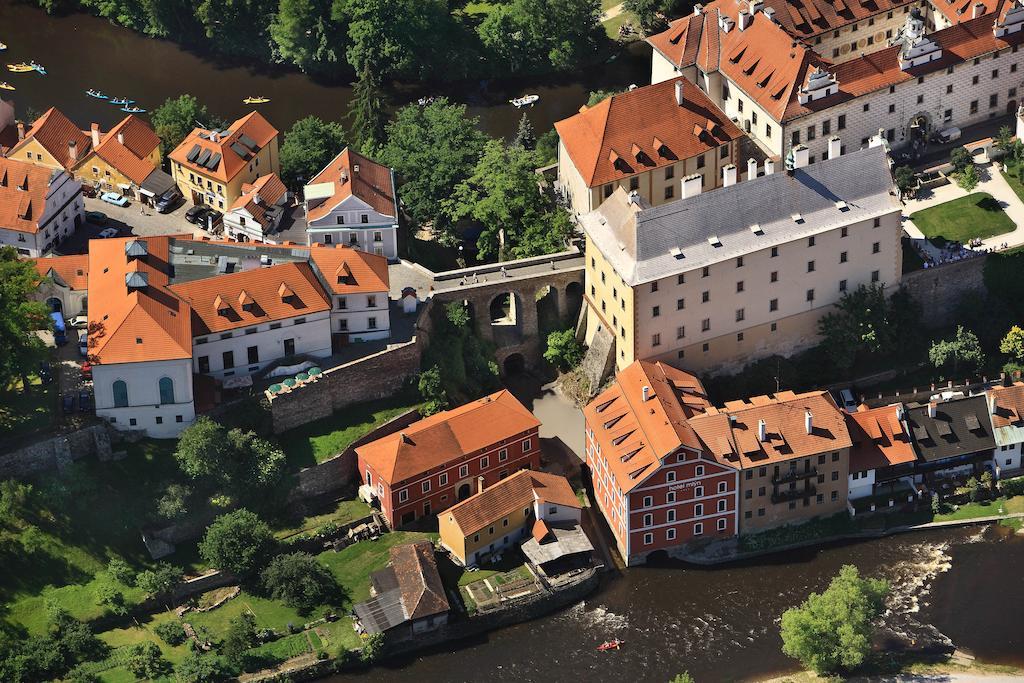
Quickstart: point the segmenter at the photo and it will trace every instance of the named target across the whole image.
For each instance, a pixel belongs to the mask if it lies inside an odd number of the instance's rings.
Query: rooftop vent
[[[797,223],[803,223],[804,219],[801,213],[794,213],[791,217],[794,222]]]
[[[760,236],[764,235],[764,231],[762,227],[759,223],[755,223],[750,226],[750,231],[754,234]]]
[[[849,210],[849,205],[844,200],[838,200],[834,203],[836,207],[839,211],[844,212]]]
[[[718,235],[712,235],[708,238],[708,242],[712,247],[718,248],[722,246],[722,243]]]
[[[669,250],[669,254],[676,259],[680,259],[684,258],[684,253],[680,247],[673,247]]]

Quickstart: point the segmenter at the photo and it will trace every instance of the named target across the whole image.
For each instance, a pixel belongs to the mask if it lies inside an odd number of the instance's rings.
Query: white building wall
[[[993,465],[1003,472],[1018,470],[1024,467],[1024,444],[1018,443],[995,447],[993,454]]]
[[[97,416],[111,423],[114,428],[123,431],[143,431],[148,436],[155,438],[172,438],[195,420],[191,363],[189,359],[174,360],[116,364],[101,364],[93,366],[93,383]],[[174,404],[160,404],[159,380],[163,377],[169,377],[174,383]],[[113,384],[119,380],[126,382],[128,407],[115,407]]]
[[[231,337],[220,339],[222,332],[193,338],[193,367],[195,372],[206,374],[219,379],[226,377],[247,375],[257,371],[274,361],[285,357],[284,343],[286,339],[294,339],[295,354],[304,354],[323,359],[331,354],[331,334],[329,313],[325,311],[246,328],[240,328],[230,331]],[[248,349],[251,345],[258,348],[258,363],[248,363]],[[229,350],[233,353],[234,367],[225,369],[223,354]],[[209,363],[208,373],[201,370],[203,356],[207,358]],[[247,335],[246,330],[256,330]],[[305,319],[301,324],[296,321]]]
[[[13,246],[20,255],[33,258],[42,256],[48,243],[57,244],[73,234],[76,228],[76,218],[80,222],[84,221],[84,202],[82,196],[80,183],[64,172],[60,172],[51,182],[47,193],[45,210],[37,220],[38,230],[35,234],[0,228],[0,246],[7,245]]]
[[[850,473],[848,476],[848,498],[852,500],[869,496],[872,494],[875,481],[875,470],[872,469],[865,472]]]
[[[390,336],[389,299],[387,292],[375,292],[332,296],[333,304],[330,327],[333,333],[348,334],[350,341],[357,342],[385,339]]]
[[[534,510],[536,518],[544,521],[553,523],[569,521],[579,523],[581,515],[581,510],[579,509],[552,503],[547,503],[538,500],[534,502]]]
[[[345,244],[366,252],[381,255],[391,259],[398,259],[397,240],[397,221],[395,217],[381,214],[357,197],[351,196],[341,202],[324,217],[307,223],[308,244]],[[307,203],[307,214],[311,207]]]

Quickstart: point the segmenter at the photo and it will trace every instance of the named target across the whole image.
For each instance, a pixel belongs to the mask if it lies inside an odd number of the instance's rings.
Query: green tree
[[[97,604],[106,608],[111,613],[118,616],[123,616],[127,614],[129,610],[125,597],[122,591],[112,583],[108,581],[103,581],[96,585],[95,590],[95,595]]]
[[[959,187],[967,192],[973,191],[977,186],[979,182],[979,178],[977,168],[972,164],[967,166],[957,175],[956,180]]]
[[[0,248],[0,350],[0,386],[8,386],[17,379],[21,379],[24,393],[30,393],[29,369],[38,367],[38,362],[46,357],[46,346],[35,332],[50,329],[49,310],[45,304],[33,299],[39,286],[44,280],[35,269],[31,261],[18,259],[17,251],[12,247],[4,246]]]
[[[440,370],[436,365],[426,370],[422,371],[418,380],[418,390],[424,402],[424,406],[420,411],[423,416],[432,415],[448,408],[449,402],[441,377]]]
[[[176,619],[170,620],[161,622],[154,627],[154,633],[169,645],[176,646],[183,643],[188,639],[182,623]]]
[[[375,71],[366,66],[353,86],[352,96],[346,117],[351,131],[354,144],[364,154],[374,154],[384,139],[387,120],[386,107],[383,85]]]
[[[516,146],[507,147],[499,140],[492,140],[485,144],[483,154],[470,177],[457,186],[451,199],[443,204],[451,225],[467,218],[479,223],[483,229],[477,241],[478,252],[482,258],[496,257],[500,260],[533,256],[564,250],[572,229],[568,214],[556,206],[551,198],[540,191],[535,171],[536,161],[533,153]]]
[[[326,122],[313,115],[296,121],[285,135],[280,151],[281,179],[290,188],[297,188],[309,181],[345,148],[345,133],[341,124],[334,122]]]
[[[109,561],[107,567],[107,573],[117,581],[122,584],[131,586],[136,578],[136,573],[129,564],[120,558],[114,558]]]
[[[545,166],[557,162],[557,151],[559,140],[557,132],[553,127],[539,137],[535,146],[535,155],[539,166]]]
[[[977,371],[984,365],[985,359],[984,353],[975,334],[959,325],[954,339],[934,341],[929,351],[929,359],[936,368],[946,368],[952,371],[953,376],[957,375],[961,364],[968,364],[971,372]]]
[[[839,369],[848,369],[853,365],[858,354],[884,352],[887,340],[887,307],[883,288],[880,284],[862,285],[852,292],[844,293],[835,310],[828,313],[819,320],[819,332],[822,337],[821,345],[831,362]]]
[[[971,154],[966,148],[961,146],[953,149],[950,155],[950,162],[953,166],[953,169],[955,173],[963,172],[967,167],[973,165],[973,158]]]
[[[584,355],[584,346],[576,339],[575,330],[571,328],[564,330],[551,332],[547,338],[547,347],[543,354],[544,358],[564,371],[569,370],[579,365]]]
[[[156,565],[153,569],[140,572],[136,577],[136,585],[149,596],[160,598],[170,595],[182,578],[182,570],[178,567],[162,562]]]
[[[439,98],[426,106],[408,105],[400,109],[393,120],[387,125],[387,140],[382,149],[380,160],[393,168],[403,181],[400,193],[404,204],[414,219],[422,223],[436,220],[441,213],[442,202],[453,195],[458,184],[470,176],[483,150],[486,137],[478,128],[478,119],[467,115],[465,105],[449,104],[446,98]]]
[[[218,657],[211,655],[205,655],[191,650],[175,668],[175,673],[180,683],[215,683],[226,679],[230,676]]]
[[[856,567],[845,565],[822,594],[812,593],[801,606],[789,609],[782,615],[781,628],[784,653],[799,660],[803,665],[819,674],[851,670],[863,663],[871,648],[872,622],[882,613],[889,586],[884,579],[861,578]]]
[[[648,35],[661,30],[665,27],[665,22],[662,16],[664,9],[662,0],[626,0],[623,4],[623,10],[634,13],[638,18],[641,29]]]
[[[171,521],[185,516],[188,512],[188,501],[193,492],[191,487],[177,483],[171,483],[166,488],[163,494],[157,499],[156,512],[161,519]]]
[[[230,621],[227,633],[220,647],[221,652],[230,663],[237,668],[243,668],[245,664],[248,650],[256,646],[258,642],[255,617],[251,612],[246,611]]]
[[[899,166],[894,171],[894,180],[897,187],[902,194],[906,194],[909,190],[913,188],[916,183],[916,177],[913,168],[906,166]]]
[[[369,664],[376,662],[382,654],[385,643],[385,633],[375,633],[362,636],[362,645],[360,657],[362,662]]]
[[[269,595],[304,614],[308,614],[315,608],[339,599],[339,587],[332,573],[324,564],[308,553],[296,552],[276,556],[261,574],[261,580],[264,588]]]
[[[0,525],[15,527],[21,526],[26,522],[31,509],[33,490],[33,486],[13,479],[0,481]]]
[[[195,15],[210,42],[220,51],[228,54],[252,57],[264,60],[268,60],[270,49],[269,28],[277,7],[277,0],[201,0],[196,7]]]
[[[1009,356],[1014,360],[1018,362],[1024,362],[1024,329],[1017,325],[1013,325],[1000,342],[999,347],[1000,352]]]
[[[1014,132],[1007,126],[1001,126],[994,139],[994,147],[1004,153],[1004,155],[1012,153],[1015,142]]]
[[[196,126],[209,129],[225,127],[227,123],[214,115],[192,95],[184,94],[176,98],[169,98],[154,110],[151,119],[154,131],[161,141],[161,154],[165,157],[179,145]]]
[[[278,9],[269,27],[269,32],[277,57],[282,61],[296,65],[302,70],[308,72],[324,71],[339,62],[341,55],[338,49],[344,40],[345,29],[330,18],[330,0],[279,0]]]
[[[537,141],[532,124],[529,119],[527,114],[524,112],[520,120],[516,135],[513,140],[512,144],[525,150],[532,151],[535,149]]]
[[[669,683],[695,683],[694,678],[687,672],[683,672],[673,677]]]
[[[125,664],[126,668],[139,679],[157,679],[170,672],[170,665],[164,658],[158,644],[148,641],[130,646]]]
[[[600,89],[595,91],[590,91],[588,95],[587,107],[592,107],[609,98],[622,93],[624,91],[616,89]]]
[[[477,28],[479,38],[493,62],[513,71],[537,71],[568,70],[580,65],[594,53],[601,32],[599,22],[601,7],[599,0],[512,0],[506,4],[498,4]]]
[[[205,535],[199,545],[200,554],[204,560],[212,566],[229,572],[243,579],[257,572],[274,547],[274,540],[270,528],[253,513],[245,509],[240,509],[220,516],[207,529]]]
[[[222,425],[205,416],[201,416],[180,435],[175,457],[182,471],[191,478],[212,482],[225,487],[243,497],[259,500],[259,496],[279,481],[283,473],[284,455],[282,451],[253,432],[244,432],[238,429],[226,430]]]

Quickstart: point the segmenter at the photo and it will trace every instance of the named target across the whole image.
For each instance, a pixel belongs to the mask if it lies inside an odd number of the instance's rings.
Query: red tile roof
[[[860,472],[914,461],[916,456],[910,437],[904,430],[899,417],[900,406],[895,404],[872,409],[862,406],[862,410],[846,415],[847,425],[853,445],[850,454],[850,472]]]
[[[451,515],[465,537],[514,513],[533,506],[535,501],[579,509],[581,505],[568,481],[563,476],[528,470],[521,470],[444,511],[439,515]]]
[[[45,277],[52,275],[62,281],[72,290],[85,291],[88,286],[88,254],[77,255],[56,256],[34,259],[34,266],[39,274]]]
[[[265,231],[270,226],[267,217],[267,208],[276,205],[287,193],[287,188],[275,173],[271,173],[260,177],[253,183],[242,185],[241,190],[242,194],[232,205],[228,210],[233,211],[244,209],[258,222]]]
[[[78,160],[72,160],[69,154],[69,142],[74,142],[77,150],[77,159],[83,159],[89,151],[91,146],[91,138],[80,129],[55,107],[51,107],[32,124],[31,128],[26,131],[25,138],[17,144],[10,150],[9,154],[14,155],[31,140],[35,140],[65,168],[69,170],[76,164]]]
[[[54,172],[52,169],[13,159],[0,157],[0,226],[19,232],[34,234],[38,232],[39,222],[46,210],[46,200],[49,189],[51,176]]]
[[[247,166],[250,157],[244,158],[237,153],[233,147],[239,145],[246,149],[245,144],[240,142],[241,135],[245,135],[256,144],[257,150],[250,150],[253,156],[278,136],[278,132],[259,112],[252,112],[231,124],[226,132],[222,130],[216,141],[210,139],[211,130],[195,128],[169,156],[175,162],[206,177],[215,178],[227,183]],[[214,154],[220,154],[221,158],[216,167],[212,170],[204,166],[200,166],[188,160],[189,153],[194,146]]]
[[[587,185],[591,187],[675,163],[715,149],[743,135],[739,128],[714,105],[702,91],[684,77],[677,78],[632,90],[608,98],[555,125],[566,151]],[[683,105],[677,104],[676,93],[677,83],[682,89]]]
[[[324,278],[329,283],[332,293],[341,295],[358,293],[389,292],[389,271],[386,257],[371,254],[343,245],[338,245],[332,248],[328,245],[314,245],[310,250],[310,257]]]
[[[827,0],[764,0],[764,6],[772,8],[775,12],[774,17],[790,35],[805,39],[816,37],[852,23],[907,5],[913,4],[913,0],[851,0],[847,2],[834,2]],[[871,32],[870,28],[865,27],[865,32]]]
[[[450,609],[436,563],[432,542],[424,540],[413,543],[392,546],[389,551],[392,568],[402,596],[402,605],[406,618],[414,620],[446,612]]]
[[[696,377],[660,362],[636,361],[618,373],[614,383],[594,399],[584,410],[585,418],[620,489],[625,492],[637,486],[660,466],[664,458],[683,447],[699,450],[702,446],[690,423],[692,419],[710,408],[703,386]],[[643,397],[644,387],[649,388],[647,401]]]
[[[386,436],[356,449],[357,454],[368,462],[389,484],[393,485],[443,464],[538,428],[540,423],[509,391],[503,390],[453,409],[439,413],[414,423],[399,433]]]
[[[225,331],[298,316],[330,310],[331,305],[307,262],[282,264],[171,285],[169,289],[191,306],[193,316],[192,337]]]
[[[396,199],[392,173],[390,168],[355,152],[349,148],[345,148],[314,178],[307,185],[312,185],[324,183],[334,184],[334,194],[319,205],[309,211],[307,220],[312,221],[318,220],[329,214],[340,202],[353,195],[365,202],[379,214],[395,217],[396,213]]]
[[[989,390],[990,394],[996,401],[996,410],[991,415],[992,426],[997,429],[1014,425],[1020,426],[1024,421],[1024,383],[1018,382],[1008,387],[998,386],[993,387]]]
[[[129,115],[108,132],[102,139],[95,151],[98,156],[139,186],[157,167],[147,158],[159,146],[160,140],[144,121],[133,115]],[[84,161],[82,154],[78,157]]]

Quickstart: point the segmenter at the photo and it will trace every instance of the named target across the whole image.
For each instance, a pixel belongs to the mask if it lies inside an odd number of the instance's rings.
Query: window
[[[224,369],[229,369],[234,368],[234,362],[233,351],[229,350],[222,353],[222,360]]]
[[[704,168],[706,164],[705,155],[701,154],[698,158],[697,156],[696,169],[700,169]]]
[[[770,138],[772,135],[772,129],[771,125],[766,124],[766,136]]]
[[[528,452],[531,448],[531,440],[526,438],[523,442],[522,448],[522,452],[524,453]]]
[[[736,287],[737,294],[738,293],[740,293],[744,291],[744,282],[742,281],[738,281]]]
[[[674,198],[674,185],[669,185],[664,188],[664,199],[668,200]]]
[[[991,77],[993,80],[998,78],[999,74],[999,70],[997,69],[993,69],[991,73]]]
[[[668,482],[672,482],[676,481],[676,472],[674,471],[668,471],[666,474],[666,481]]]
[[[744,494],[744,498],[747,499],[751,499],[753,495],[753,490],[751,489],[747,489]]]
[[[745,318],[745,309],[741,308],[736,310],[735,316],[736,322],[742,322]]]
[[[205,374],[210,372],[209,363],[209,356],[200,356],[198,359],[198,366],[199,372]]]
[[[685,326],[681,326],[677,327],[677,339],[681,339],[685,337]]]
[[[876,270],[874,270],[871,274],[871,282],[874,283],[879,281],[880,277],[880,271]]]
[[[666,495],[666,502],[669,503],[674,503],[676,500],[676,493],[673,491],[669,491]]]
[[[754,126],[756,126],[758,121],[757,112],[752,110],[751,115],[751,121]]]
[[[701,326],[702,332],[710,331],[711,324],[710,322],[710,318],[706,318],[702,320]]]
[[[439,484],[440,486],[444,486],[448,484],[448,476],[447,472],[446,472],[439,474]]]
[[[772,271],[770,274],[770,283],[774,283],[778,281],[778,271]]]
[[[117,380],[113,383],[112,388],[114,403],[114,407],[128,407],[128,395],[126,382],[122,380]]]
[[[736,260],[736,268],[740,268],[744,266],[744,260],[743,256],[739,256]]]
[[[259,355],[257,346],[249,346],[247,349],[247,356],[249,364],[254,364],[259,362]]]
[[[479,465],[481,470],[483,470],[489,467],[489,457],[484,457],[480,458]]]
[[[837,117],[837,130],[844,130],[846,127],[846,115],[844,114]]]
[[[428,480],[421,482],[421,487],[422,493],[428,493],[431,489],[431,482]]]
[[[831,131],[831,120],[827,119],[822,122],[822,135],[828,135]]]
[[[671,528],[666,530],[666,540],[670,541],[675,540],[676,536],[676,530]]]
[[[709,277],[710,271],[709,267],[707,266],[706,266],[702,268],[702,272],[701,277],[705,278]]]
[[[630,191],[634,191],[639,189],[639,180],[638,176],[632,176],[629,181],[629,187]]]
[[[778,299],[771,299],[769,303],[769,308],[770,312],[773,312],[778,310]]]
[[[665,169],[665,179],[668,180],[674,178],[674,166],[670,166]]]
[[[155,418],[156,424],[163,424],[163,420],[162,416],[158,416]]]
[[[678,299],[677,300],[677,310],[684,310],[685,308],[685,300],[684,298],[680,298]]]
[[[720,159],[724,159],[728,158],[729,154],[729,149],[728,145],[727,145],[720,147]]]
[[[806,301],[811,302],[815,301],[814,300],[814,289],[808,289],[806,293]]]
[[[703,503],[698,503],[694,505],[694,516],[697,517],[703,516]]]
[[[168,377],[163,377],[159,380],[158,385],[161,404],[172,404],[175,402],[174,393],[174,387],[173,380]]]
[[[702,535],[703,531],[703,524],[699,522],[694,524],[693,531],[693,535],[697,536]]]
[[[710,292],[708,291],[703,291],[702,294],[702,303],[706,303],[709,302],[710,298]]]
[[[652,338],[651,345],[657,347],[655,346],[660,346],[661,341],[660,340],[660,333],[652,334]]]
[[[870,109],[870,105],[869,103],[865,103],[862,108],[863,113],[864,112],[868,112]]]
[[[653,515],[649,513],[643,515],[642,522],[642,526],[647,527],[651,526],[653,523]]]
[[[645,533],[643,537],[643,541],[644,545],[650,545],[653,541],[653,534],[651,533]]]
[[[979,104],[978,101],[979,100],[975,100],[970,103],[970,113],[973,114],[977,113]]]
[[[402,489],[404,490],[399,491],[399,502],[402,503],[407,501],[408,499],[408,490],[406,489]]]
[[[800,130],[794,130],[791,134],[791,144],[795,146],[800,143]]]
[[[989,101],[989,107],[994,108],[998,106],[998,93],[990,95]]]
[[[647,508],[647,507],[651,507],[653,504],[653,497],[651,496],[644,496],[643,499],[643,503],[642,507]]]
[[[696,486],[694,489],[694,496],[695,498],[699,498],[703,497],[704,493],[704,489],[703,486]]]
[[[839,291],[842,292],[846,292],[847,290],[847,280],[844,279],[839,281]]]
[[[878,242],[874,242],[872,248],[872,253],[875,254],[880,253],[880,243]]]
[[[705,469],[703,465],[697,465],[695,468],[695,476],[703,476],[705,472]]]
[[[361,214],[360,219],[362,220],[360,221],[363,225],[368,223],[368,215],[366,214]]]
[[[660,306],[653,306],[652,309],[652,317],[659,317],[660,315]]]
[[[498,458],[499,462],[503,462],[507,460],[508,456],[508,452],[507,449],[500,449],[499,451]]]
[[[815,262],[814,260],[810,260],[807,264],[807,272],[810,273],[815,271]]]
[[[465,464],[460,466],[459,471],[459,476],[460,478],[464,478],[468,476],[468,465],[465,465]]]
[[[848,252],[844,251],[840,253],[839,263],[846,263],[848,259]]]
[[[779,252],[778,247],[773,247],[771,248],[770,257],[773,258],[778,257]]]
[[[671,509],[666,512],[666,522],[672,523],[676,521],[676,511],[673,509]]]

